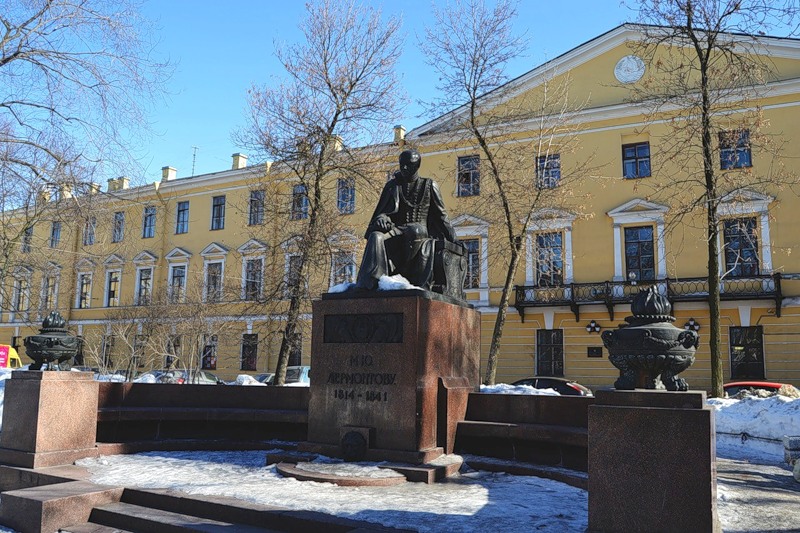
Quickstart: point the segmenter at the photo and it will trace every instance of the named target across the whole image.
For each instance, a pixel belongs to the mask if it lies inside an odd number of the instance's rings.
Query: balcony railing
[[[628,303],[640,290],[655,286],[660,294],[667,296],[671,303],[691,301],[706,301],[708,296],[708,282],[706,278],[668,278],[663,280],[641,281],[634,283],[622,281],[609,281],[590,283],[575,283],[552,287],[536,286],[515,286],[516,301],[515,305],[524,321],[524,308],[563,305],[569,305],[576,317],[576,321],[580,321],[580,305],[603,304],[607,307],[611,320],[614,320],[614,305]],[[781,285],[781,273],[765,275],[736,278],[724,278],[720,284],[720,300],[755,299],[773,299],[776,306],[776,315],[780,317],[782,300]]]

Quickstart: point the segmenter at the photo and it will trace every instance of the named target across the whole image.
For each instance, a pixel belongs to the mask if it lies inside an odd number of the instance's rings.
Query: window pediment
[[[247,255],[266,252],[267,248],[266,244],[260,241],[255,239],[251,239],[245,243],[236,250],[243,255]]]
[[[120,266],[124,264],[124,259],[120,256],[116,254],[112,254],[104,261],[104,265],[109,266]]]
[[[533,213],[528,231],[535,232],[545,230],[554,230],[566,228],[570,228],[576,217],[576,215],[568,211],[554,208],[547,208],[538,210]]]
[[[216,242],[213,242],[210,244],[199,253],[203,257],[220,257],[228,255],[229,250],[228,248]]]
[[[87,258],[83,258],[76,263],[75,268],[76,271],[84,271],[82,272],[94,270],[96,266],[95,262]]]
[[[462,214],[452,219],[451,223],[458,236],[466,236],[473,235],[488,236],[489,223],[481,218],[466,214]]]
[[[133,258],[133,263],[140,265],[149,265],[155,263],[159,259],[155,255],[148,251],[142,251]]]
[[[615,224],[626,224],[664,221],[664,216],[668,210],[667,206],[659,204],[642,199],[633,199],[608,212],[607,215],[612,218]]]
[[[193,255],[184,249],[179,247],[175,247],[164,257],[170,262],[183,262],[187,261]]]
[[[719,214],[724,217],[756,213],[765,213],[769,210],[769,205],[775,198],[751,190],[741,189],[729,193],[723,196],[719,208]]]

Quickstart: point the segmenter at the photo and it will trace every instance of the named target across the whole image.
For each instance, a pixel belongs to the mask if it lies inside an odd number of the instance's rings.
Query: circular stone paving
[[[276,467],[277,471],[283,475],[303,481],[313,481],[333,483],[340,486],[389,486],[401,484],[406,482],[405,476],[390,469],[376,466],[365,466],[342,463],[323,463],[307,462],[293,463],[281,462]]]

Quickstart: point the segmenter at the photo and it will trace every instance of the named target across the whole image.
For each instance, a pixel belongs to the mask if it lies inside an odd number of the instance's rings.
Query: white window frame
[[[655,226],[654,238],[656,247],[655,276],[655,281],[661,281],[667,278],[665,232],[665,217],[668,207],[641,199],[634,199],[606,213],[613,220],[614,256],[614,274],[613,281],[626,281],[624,273],[624,226],[642,226],[651,225]]]
[[[225,267],[226,259],[229,249],[223,245],[213,242],[206,247],[200,254],[203,258],[204,263],[203,268],[203,281],[202,302],[208,302],[208,268],[211,263],[221,263],[220,280],[220,299],[213,303],[221,303],[224,296],[225,276]]]
[[[124,241],[125,227],[125,211],[117,211],[119,212],[114,212],[112,222],[112,236],[111,243],[117,243]],[[117,223],[121,222],[118,229]],[[118,217],[119,214],[122,217]]]
[[[264,283],[266,272],[266,257],[267,245],[264,243],[255,239],[251,239],[237,249],[237,252],[242,256],[241,267],[240,299],[245,300],[246,294],[246,267],[247,261],[259,259],[262,261],[262,271],[261,288],[259,292],[259,298],[263,297],[264,289]]]
[[[154,271],[154,266],[137,266],[136,271],[136,275],[134,299],[134,305],[140,306],[141,305],[148,305],[152,303],[153,293]],[[144,303],[140,300],[141,294],[140,295],[141,283],[141,271],[150,270],[150,288],[148,298],[148,302]]]
[[[241,292],[240,299],[245,300],[247,296],[246,292],[247,276],[247,263],[250,261],[261,261],[261,280],[256,301],[263,297],[266,259],[265,255],[260,255],[254,256],[250,256],[246,256],[242,258],[242,269]],[[247,300],[248,301],[255,301],[253,300]]]
[[[734,193],[730,193],[722,197],[718,212],[721,223],[723,219],[732,218],[757,217],[760,232],[759,257],[762,275],[768,275],[773,273],[769,220],[769,205],[774,201],[774,197],[747,190],[742,190]],[[722,226],[718,232],[719,272],[722,276],[725,271],[725,253]]]
[[[192,254],[180,247],[175,247],[165,255],[168,267],[167,292],[167,298],[170,303],[185,303],[188,286],[189,268],[189,262]],[[178,299],[174,300],[172,292],[173,288],[173,267],[183,266],[185,274],[183,292]]]
[[[120,295],[122,284],[122,268],[115,268],[113,269],[107,269],[105,272],[104,295],[104,307],[108,308],[115,307],[120,307],[121,303]],[[116,302],[115,305],[111,305],[109,290],[109,283],[111,279],[111,274],[115,273],[118,274],[117,284],[118,282],[117,294],[115,298]]]
[[[184,303],[186,300],[186,296],[188,281],[188,262],[177,262],[168,264],[169,269],[168,276],[168,285],[167,294],[169,302],[174,303]],[[173,270],[177,267],[184,267],[184,283],[181,294],[176,298],[172,291],[174,290],[173,283]]]
[[[88,259],[85,259],[78,262],[75,269],[76,275],[76,286],[74,302],[74,309],[91,309],[95,265],[94,262]],[[82,276],[89,276],[89,285],[87,307],[83,308],[80,307],[81,297],[81,280]]]
[[[51,262],[47,266],[43,273],[41,284],[40,302],[39,309],[39,316],[42,317],[49,311],[45,306],[47,294],[47,280],[53,278],[54,280],[54,300],[49,307],[53,309],[58,309],[58,304],[60,283],[61,271],[61,266]]]
[[[573,273],[572,228],[576,215],[563,210],[553,209],[543,209],[535,212],[526,234],[525,248],[526,260],[526,271],[525,285],[536,285],[536,249],[535,242],[537,234],[546,233],[562,233],[563,273],[563,284],[568,285],[574,282]]]
[[[479,288],[475,289],[464,289],[464,294],[478,294],[478,302],[469,301],[475,305],[482,306],[489,306],[489,296],[490,288],[488,282],[488,252],[489,230],[490,224],[485,220],[469,215],[461,215],[452,219],[451,223],[458,238],[478,238],[480,242],[479,251],[480,267]]]
[[[10,321],[23,321],[28,319],[30,307],[30,299],[32,270],[27,267],[18,267],[13,274],[13,284],[12,299],[10,307]],[[24,288],[21,282],[25,283]]]

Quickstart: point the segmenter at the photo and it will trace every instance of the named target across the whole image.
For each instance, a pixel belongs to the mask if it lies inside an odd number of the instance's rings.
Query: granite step
[[[138,533],[175,533],[191,531],[213,533],[235,531],[243,533],[266,533],[274,530],[253,526],[215,520],[119,502],[96,507],[92,511],[90,522],[111,527],[121,528]]]
[[[135,533],[128,530],[92,523],[85,523],[59,529],[57,533]]]

